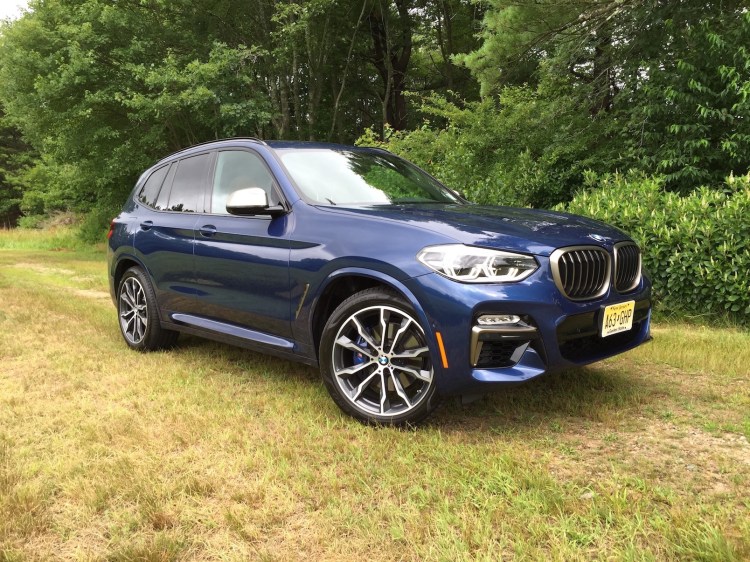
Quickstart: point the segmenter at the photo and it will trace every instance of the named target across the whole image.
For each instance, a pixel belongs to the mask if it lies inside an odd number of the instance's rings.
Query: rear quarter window
[[[169,165],[165,165],[152,173],[141,189],[137,196],[139,202],[150,207],[155,207],[156,205],[157,198],[169,169]]]

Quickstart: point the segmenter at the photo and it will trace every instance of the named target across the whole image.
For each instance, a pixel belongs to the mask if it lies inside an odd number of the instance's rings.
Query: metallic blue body
[[[233,139],[195,147],[163,160],[161,164],[186,155],[231,147],[252,150],[262,157],[278,182],[287,212],[274,218],[156,211],[137,202],[136,195],[148,173],[141,177],[121,214],[115,220],[109,243],[109,271],[111,292],[114,300],[120,275],[131,265],[138,264],[148,272],[157,295],[162,326],[241,345],[314,365],[318,362],[316,315],[331,284],[346,278],[363,278],[395,289],[410,303],[427,336],[435,370],[436,385],[441,394],[476,394],[499,384],[522,382],[552,370],[589,363],[637,346],[650,338],[650,282],[644,275],[636,289],[622,296],[610,288],[602,298],[576,303],[563,296],[553,281],[548,257],[557,248],[585,244],[601,246],[612,254],[614,244],[630,239],[619,230],[590,219],[548,211],[467,205],[425,205],[345,207],[311,205],[299,195],[274,149],[305,148],[318,145]],[[428,245],[460,243],[535,255],[540,268],[523,281],[505,284],[462,284],[442,276],[415,259],[418,252]],[[606,345],[573,362],[562,356],[558,339],[558,329],[569,316],[590,314],[595,321],[604,305],[635,299],[649,310],[627,342],[614,348]],[[538,346],[529,347],[514,367],[488,369],[471,368],[470,333],[478,315],[489,313],[505,313],[527,316],[539,332]],[[448,368],[444,367],[435,332],[441,332]]]

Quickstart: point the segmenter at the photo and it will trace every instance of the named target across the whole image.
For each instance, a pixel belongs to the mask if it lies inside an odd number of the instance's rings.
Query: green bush
[[[690,314],[731,316],[744,324],[750,323],[750,194],[750,175],[728,178],[723,190],[701,188],[686,196],[664,191],[662,179],[635,175],[603,175],[587,174],[586,190],[577,195],[570,203],[559,208],[574,213],[589,216],[620,227],[634,237],[642,247],[644,263],[652,278],[656,300],[665,308]]]
[[[570,200],[588,168],[603,172],[614,168],[605,122],[566,109],[564,102],[570,94],[565,85],[544,83],[534,90],[526,86],[504,88],[498,95],[479,102],[454,102],[443,96],[433,95],[422,100],[420,111],[425,120],[418,129],[406,131],[394,131],[386,128],[384,142],[371,129],[358,139],[357,144],[385,148],[419,165],[450,187],[463,193],[471,200],[480,204],[527,206],[546,208]]]

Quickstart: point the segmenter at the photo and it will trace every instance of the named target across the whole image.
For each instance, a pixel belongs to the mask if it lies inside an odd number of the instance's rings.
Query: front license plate
[[[611,305],[604,308],[601,329],[601,336],[605,337],[630,330],[632,328],[635,305],[635,301],[629,301]]]

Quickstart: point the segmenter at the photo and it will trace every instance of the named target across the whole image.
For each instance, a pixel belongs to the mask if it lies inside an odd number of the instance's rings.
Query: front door
[[[280,337],[291,337],[291,316],[289,292],[289,229],[292,222],[290,215],[271,218],[267,216],[243,217],[229,215],[226,211],[226,199],[233,191],[252,187],[265,189],[271,206],[279,203],[280,199],[273,176],[261,157],[252,151],[235,149],[218,152],[213,178],[213,188],[206,203],[209,213],[201,216],[196,225],[195,258],[195,279],[200,291],[200,316]]]

